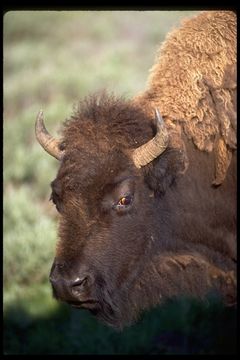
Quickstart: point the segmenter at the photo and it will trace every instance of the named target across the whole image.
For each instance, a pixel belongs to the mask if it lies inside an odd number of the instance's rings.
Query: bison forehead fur
[[[110,95],[105,92],[88,97],[78,105],[70,119],[65,122],[62,133],[62,145],[64,149],[56,179],[52,183],[52,197],[60,216],[58,241],[55,260],[50,275],[54,296],[79,308],[86,308],[110,325],[119,328],[132,323],[143,310],[155,305],[170,297],[185,295],[195,296],[202,299],[211,291],[217,291],[227,304],[234,304],[236,297],[236,201],[236,160],[234,136],[236,118],[235,85],[231,66],[235,66],[234,47],[234,31],[223,26],[222,12],[205,12],[183,24],[183,30],[176,31],[168,37],[150,78],[149,87],[144,93],[129,101]],[[220,57],[215,58],[207,37],[206,47],[210,64],[221,68],[221,81],[216,85],[212,70],[208,72],[206,64],[203,73],[200,65],[196,70],[205,87],[203,93],[212,101],[197,101],[188,95],[196,85],[194,76],[190,77],[188,69],[184,64],[188,53],[191,59],[207,58],[204,54],[204,43],[195,44],[191,49],[191,33],[195,41],[202,21],[206,35],[210,24],[217,29],[212,33],[212,47],[215,43],[216,36],[221,36],[218,52],[225,51],[225,46],[230,47],[229,65],[223,68]],[[163,109],[163,115],[169,134],[169,143],[164,152],[144,166],[138,168],[131,157],[132,152],[152,140],[157,132],[154,110],[158,106]],[[180,70],[179,85],[171,67],[176,55],[175,46],[181,47],[182,60],[177,61]],[[179,93],[172,102],[171,78],[176,89],[184,94],[182,100]],[[192,118],[186,108],[185,100],[193,99],[191,110]],[[233,13],[226,11],[226,18],[232,25]],[[229,102],[229,106],[220,105],[225,95]],[[214,171],[216,175],[215,186],[211,184]],[[183,88],[182,77],[185,70],[186,82]],[[212,141],[210,147],[205,147],[207,138]],[[172,58],[170,63],[166,62],[172,52]],[[207,132],[212,125],[214,131]],[[201,138],[205,145],[200,147]],[[227,74],[232,77],[228,82]],[[186,32],[191,30],[186,38]]]

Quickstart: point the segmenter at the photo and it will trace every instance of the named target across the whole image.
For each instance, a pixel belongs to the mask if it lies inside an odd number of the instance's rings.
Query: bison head
[[[36,124],[37,139],[46,150],[61,162],[56,179],[51,183],[52,191],[51,198],[59,213],[59,240],[57,246],[55,259],[51,270],[50,279],[55,297],[78,308],[86,308],[112,326],[120,328],[132,322],[143,308],[148,307],[150,303],[157,303],[161,297],[161,291],[156,292],[153,299],[148,286],[154,276],[147,272],[154,263],[153,259],[163,247],[165,252],[175,245],[171,239],[167,225],[168,214],[159,201],[167,186],[172,184],[178,171],[171,163],[171,159],[177,156],[173,150],[167,148],[168,134],[158,111],[153,109],[153,116],[149,118],[141,108],[131,103],[105,94],[100,97],[93,96],[80,103],[69,120],[65,121],[61,141],[50,136],[43,123],[42,113],[39,114]]]

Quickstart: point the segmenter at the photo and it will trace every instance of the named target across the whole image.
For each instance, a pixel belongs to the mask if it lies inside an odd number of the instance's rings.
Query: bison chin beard
[[[133,325],[131,324],[136,321],[136,317],[133,310],[129,304],[129,300],[127,291],[122,291],[118,289],[114,290],[115,291],[111,290],[105,286],[101,286],[98,292],[99,307],[95,310],[90,310],[91,313],[96,316],[96,318],[111,327],[118,331],[120,331],[127,326]]]

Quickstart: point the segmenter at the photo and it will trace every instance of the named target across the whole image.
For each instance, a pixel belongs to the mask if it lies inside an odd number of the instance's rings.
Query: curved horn
[[[155,109],[157,131],[155,137],[146,143],[142,145],[133,151],[132,156],[133,161],[136,167],[139,168],[146,165],[152,161],[157,157],[166,149],[168,142],[168,133],[163,120],[158,109]]]
[[[50,155],[55,157],[56,159],[61,160],[62,157],[64,153],[64,151],[60,149],[61,142],[50,135],[46,129],[43,118],[43,113],[44,112],[40,111],[39,112],[36,119],[35,127],[35,131],[36,137],[38,141],[45,151],[47,151]]]

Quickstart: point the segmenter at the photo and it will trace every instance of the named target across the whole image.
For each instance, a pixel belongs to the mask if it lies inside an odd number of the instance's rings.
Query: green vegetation
[[[87,312],[74,310],[63,304],[57,303],[52,297],[48,276],[54,255],[57,233],[57,215],[53,205],[49,203],[50,183],[54,178],[58,167],[57,161],[45,153],[35,141],[34,132],[35,117],[39,109],[43,109],[49,131],[56,135],[61,123],[71,113],[73,104],[89,93],[106,88],[115,93],[129,97],[144,89],[149,69],[153,64],[156,50],[168,31],[179,23],[180,19],[194,13],[183,11],[126,12],[120,11],[109,12],[97,11],[62,12],[48,11],[18,11],[6,13],[4,17],[4,253],[4,353],[9,354],[111,354],[232,353],[235,348],[235,315],[233,309],[225,309],[214,299],[207,304],[200,305],[195,302],[182,299],[170,302],[145,314],[139,323],[119,333],[101,324]]]

